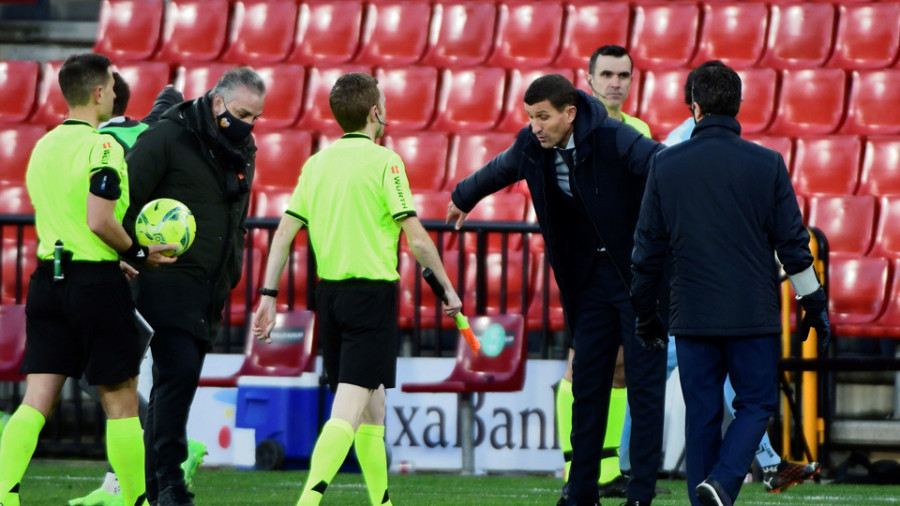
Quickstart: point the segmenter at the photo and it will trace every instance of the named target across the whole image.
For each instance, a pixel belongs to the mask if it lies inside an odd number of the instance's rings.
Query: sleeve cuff
[[[820,284],[816,275],[813,265],[811,264],[808,268],[796,274],[788,275],[795,292],[801,297],[808,295],[814,292],[819,288]]]

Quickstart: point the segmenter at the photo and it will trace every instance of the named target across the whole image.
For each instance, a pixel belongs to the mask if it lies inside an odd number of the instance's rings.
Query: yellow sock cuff
[[[361,435],[370,436],[383,439],[385,434],[385,427],[382,425],[360,425],[357,430],[356,435],[358,437]]]
[[[114,419],[108,419],[106,426],[106,437],[116,439],[126,437],[132,437],[136,434],[141,434],[142,429],[140,421],[138,417],[128,417],[130,418]]]
[[[330,428],[338,430],[346,436],[350,445],[354,441],[355,435],[352,425],[348,422],[339,418],[330,418],[323,426],[323,433],[328,428]]]
[[[17,409],[13,416],[19,417],[31,426],[38,426],[39,430],[44,426],[46,420],[40,412],[31,406],[22,403]]]
[[[572,382],[569,381],[563,378],[562,380],[561,378],[558,386],[558,390],[571,393],[572,391]]]

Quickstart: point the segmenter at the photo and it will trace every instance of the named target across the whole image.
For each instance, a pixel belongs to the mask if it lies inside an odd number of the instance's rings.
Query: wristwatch
[[[278,290],[276,289],[269,289],[264,287],[260,287],[262,288],[259,288],[258,293],[263,296],[267,296],[276,297],[278,296]]]

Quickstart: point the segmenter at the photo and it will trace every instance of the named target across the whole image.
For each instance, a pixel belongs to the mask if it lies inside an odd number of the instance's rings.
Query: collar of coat
[[[696,125],[692,133],[691,137],[712,135],[722,135],[726,133],[731,133],[740,136],[741,132],[741,127],[736,118],[730,116],[715,114],[704,116]]]

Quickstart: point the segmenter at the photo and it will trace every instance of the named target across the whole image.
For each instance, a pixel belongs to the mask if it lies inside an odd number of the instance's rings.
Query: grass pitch
[[[558,478],[535,476],[488,476],[464,477],[448,474],[419,474],[389,476],[391,500],[397,506],[480,506],[555,505],[558,499],[561,482]],[[280,471],[272,472],[201,468],[196,475],[194,484],[195,502],[200,506],[248,506],[253,505],[294,506],[306,476],[306,471]],[[22,484],[21,497],[23,506],[66,505],[68,500],[86,494],[101,484],[106,463],[77,461],[39,461],[32,462]],[[778,494],[766,493],[761,483],[745,484],[738,501],[740,505],[797,505],[820,504],[848,506],[863,505],[900,505],[900,486],[868,486],[821,484],[808,482]],[[360,474],[339,474],[326,493],[322,505],[367,505],[369,500]],[[663,480],[658,485],[672,490],[671,495],[659,495],[653,505],[688,505],[686,483],[682,480]],[[604,499],[604,506],[618,506],[624,499]]]

